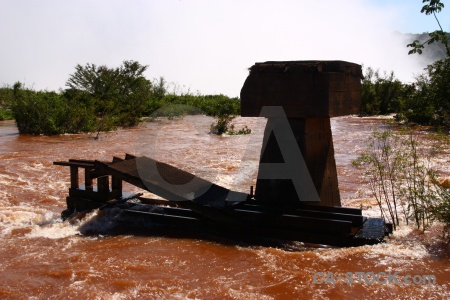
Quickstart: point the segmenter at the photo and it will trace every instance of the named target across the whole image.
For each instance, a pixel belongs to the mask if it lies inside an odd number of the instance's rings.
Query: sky
[[[125,60],[134,60],[149,67],[145,74],[148,79],[163,77],[170,83],[170,91],[209,94],[223,94],[232,97],[238,96],[250,68],[255,62],[283,60],[342,60],[361,64],[385,71],[394,71],[398,79],[411,83],[429,62],[417,55],[408,55],[406,44],[412,41],[402,39],[394,33],[418,33],[437,30],[438,26],[433,16],[421,14],[422,0],[318,0],[314,1],[296,0],[75,0],[0,0],[0,86],[14,84],[17,80],[34,89],[57,90],[65,88],[65,84],[77,64],[84,65],[88,63],[117,67]],[[445,31],[450,31],[450,1],[444,0],[446,6],[438,16]]]

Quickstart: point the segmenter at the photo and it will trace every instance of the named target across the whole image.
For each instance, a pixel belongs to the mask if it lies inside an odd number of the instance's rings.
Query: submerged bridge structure
[[[107,207],[121,208],[121,213],[141,219],[145,222],[183,229],[257,237],[291,240],[336,246],[354,246],[380,243],[393,229],[383,219],[363,217],[361,209],[341,207],[329,118],[340,115],[356,113],[359,108],[361,69],[360,65],[339,61],[295,61],[291,62],[270,62],[254,64],[241,92],[242,116],[262,116],[268,118],[261,154],[256,191],[248,194],[229,190],[178,168],[147,157],[138,157],[128,154],[123,158],[115,157],[110,161],[70,159],[66,161],[58,161],[53,164],[70,167],[70,185],[66,209],[62,214],[64,219],[80,212]],[[130,194],[123,191],[123,181],[164,198],[164,200],[144,198],[139,194]],[[84,182],[80,184],[79,169],[84,170]]]

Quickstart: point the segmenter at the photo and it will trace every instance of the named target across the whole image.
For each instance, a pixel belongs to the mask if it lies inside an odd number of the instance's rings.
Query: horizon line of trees
[[[193,95],[189,94],[175,95],[167,92],[167,82],[162,77],[152,82],[143,76],[148,67],[135,61],[124,61],[121,66],[114,68],[87,63],[85,66],[77,65],[74,73],[70,75],[66,83],[67,88],[58,92],[50,91],[35,91],[24,87],[19,81],[11,87],[0,88],[0,120],[14,118],[21,134],[42,134],[51,135],[64,133],[95,132],[107,131],[120,127],[136,126],[144,116],[148,116],[158,110],[160,114],[166,114],[170,117],[177,114],[194,114],[205,113],[209,115],[219,117],[217,127],[210,130],[221,132],[223,127],[226,131],[231,116],[240,115],[240,99],[219,95]],[[397,121],[450,128],[450,34],[444,31],[436,15],[445,7],[441,0],[421,0],[425,4],[420,12],[434,16],[440,29],[422,36],[406,46],[410,48],[409,54],[422,54],[425,49],[437,45],[441,48],[443,57],[428,66],[423,74],[419,75],[414,83],[406,84],[398,80],[392,71],[383,73],[370,67],[365,69],[362,87],[361,116],[396,113]],[[167,108],[174,104],[184,105],[183,108]]]
[[[441,137],[436,136],[430,151],[425,149],[414,136],[413,131],[394,131],[388,129],[381,132],[375,130],[367,142],[368,149],[357,160],[353,161],[354,165],[366,169],[365,177],[380,208],[381,214],[395,225],[399,225],[398,212],[402,212],[407,225],[412,220],[418,229],[426,230],[434,221],[441,221],[444,225],[443,231],[450,243],[450,189],[439,176],[439,172],[432,167],[431,161],[443,142]],[[429,15],[433,15],[437,22],[439,29],[428,34],[427,40],[416,40],[406,46],[411,48],[408,54],[422,54],[424,49],[430,45],[439,44],[445,51],[445,55],[427,67],[425,73],[417,77],[413,84],[404,84],[397,80],[392,73],[381,75],[378,71],[368,68],[365,73],[363,84],[363,99],[362,108],[368,113],[384,113],[397,112],[397,120],[450,128],[450,55],[449,34],[444,32],[436,14],[444,8],[444,4],[439,0],[422,0],[423,6],[420,12]]]
[[[413,124],[433,126],[439,128],[450,128],[450,58],[445,58],[435,62],[427,67],[423,73],[416,77],[415,82],[411,83],[404,83],[397,79],[393,71],[389,72],[381,72],[371,67],[364,68],[362,85],[361,106],[360,116],[365,116],[394,114],[397,121]]]
[[[179,94],[169,93],[167,81],[163,77],[149,81],[143,74],[149,66],[144,66],[135,61],[124,61],[120,67],[112,68],[87,63],[85,66],[77,65],[74,73],[70,75],[66,83],[66,89],[58,91],[35,91],[18,82],[11,87],[0,88],[0,120],[15,118],[20,134],[36,134],[53,135],[67,133],[89,133],[114,130],[118,127],[129,127],[136,126],[144,117],[153,116],[165,116],[172,117],[188,114],[204,114],[217,117],[224,116],[234,116],[240,114],[240,103],[239,98],[231,98],[222,94],[216,95],[194,95],[190,93]]]
[[[66,133],[95,132],[109,131],[119,127],[135,127],[144,117],[153,115],[172,117],[185,114],[205,114],[216,117],[225,116],[235,116],[240,114],[240,99],[221,95],[194,95],[190,93],[180,94],[169,93],[166,80],[162,77],[150,81],[141,74],[148,68],[134,61],[125,61],[119,68],[111,68],[89,64],[85,66],[77,65],[75,73],[70,76],[65,90],[56,91],[35,91],[18,82],[11,87],[0,88],[0,120],[15,119],[21,134],[39,134],[52,135]],[[450,57],[445,57],[428,66],[423,74],[417,76],[414,83],[404,83],[397,79],[393,71],[388,72],[370,67],[365,67],[363,73],[360,116],[382,115],[395,114],[398,121],[446,128],[450,128]],[[172,105],[185,105],[177,108],[168,108]]]
[[[380,74],[380,71],[369,67],[365,70],[362,85],[362,92],[361,115],[371,115],[396,113],[396,120],[423,125],[430,125],[438,127],[450,128],[450,34],[444,31],[436,14],[444,8],[444,4],[439,0],[422,0],[423,6],[420,12],[429,15],[433,15],[438,25],[439,29],[430,33],[418,35],[414,41],[406,46],[410,49],[408,54],[422,54],[433,46],[432,53],[439,55],[433,63],[427,66],[425,72],[416,77],[415,82],[410,84],[405,84],[395,78],[394,72]]]

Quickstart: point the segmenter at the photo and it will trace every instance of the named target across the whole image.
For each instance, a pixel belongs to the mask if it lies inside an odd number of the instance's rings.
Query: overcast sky
[[[322,0],[308,1],[270,0],[102,0],[0,0],[0,85],[9,84],[20,81],[33,88],[55,90],[65,87],[65,83],[77,64],[91,63],[113,67],[118,66],[125,60],[136,60],[149,67],[146,76],[150,79],[162,76],[169,82],[175,83],[180,91],[199,92],[203,94],[220,93],[230,96],[238,96],[250,66],[257,62],[272,60],[344,60],[395,72],[398,78],[404,81],[412,81],[414,74],[420,73],[426,64],[419,56],[407,56],[407,43],[394,35],[395,31],[403,33],[419,33],[438,29],[434,18],[420,13],[423,0]],[[438,15],[445,31],[450,31],[450,2],[444,0],[445,9]]]

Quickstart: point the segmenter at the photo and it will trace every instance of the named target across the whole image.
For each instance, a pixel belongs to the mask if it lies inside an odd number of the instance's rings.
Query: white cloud
[[[150,66],[147,76],[151,78],[163,76],[168,80],[204,93],[222,93],[232,96],[238,96],[249,67],[255,62],[271,60],[345,60],[396,72],[401,80],[408,80],[422,68],[417,57],[408,56],[405,42],[394,38],[392,34],[403,17],[399,8],[381,9],[362,0],[281,1],[191,0],[129,1],[33,1],[3,1],[0,5],[0,83],[11,84],[18,80],[39,89],[44,88],[54,89],[63,88],[66,80],[76,64],[94,63],[117,66],[124,60],[133,59]]]

